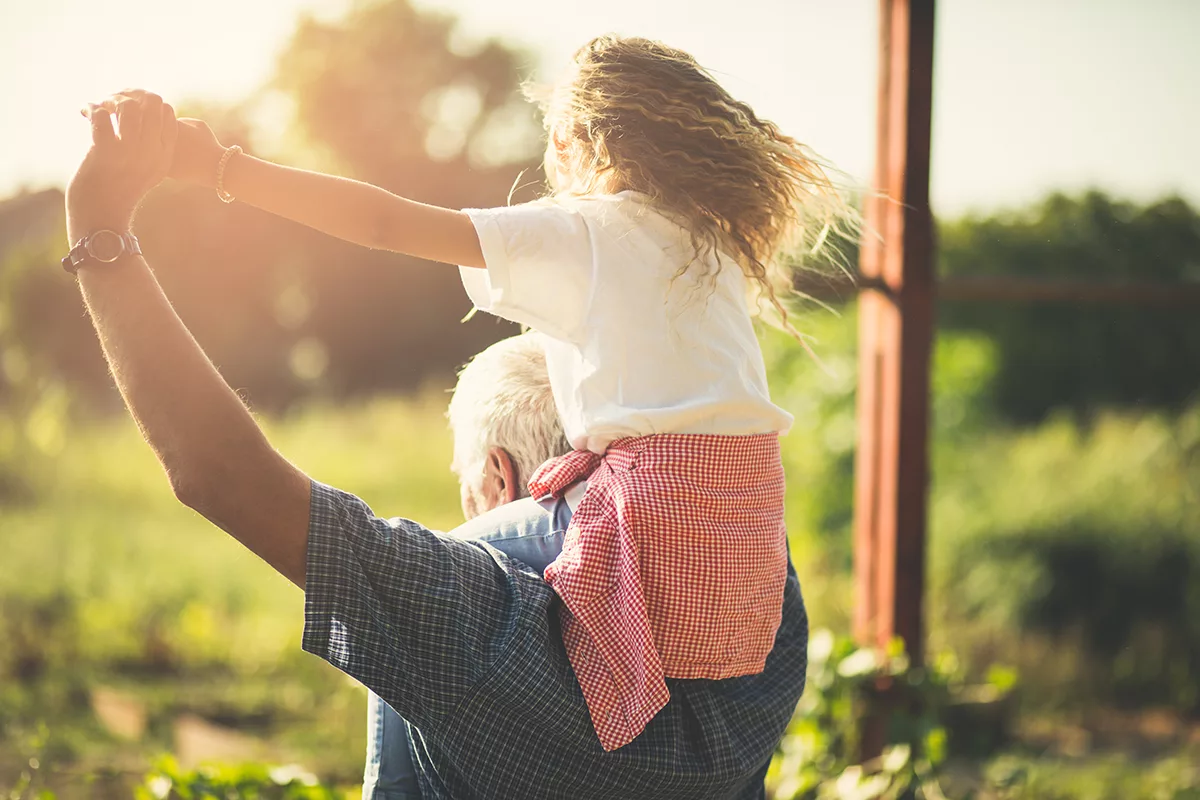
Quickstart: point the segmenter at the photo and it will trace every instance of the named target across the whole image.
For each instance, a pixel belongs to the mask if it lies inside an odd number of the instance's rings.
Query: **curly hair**
[[[587,194],[632,190],[646,195],[691,233],[696,259],[680,268],[682,275],[702,256],[716,250],[734,259],[748,278],[755,307],[760,311],[775,309],[780,324],[802,342],[778,296],[792,290],[790,275],[779,259],[783,253],[814,253],[825,245],[831,232],[849,235],[857,230],[857,215],[841,195],[826,166],[809,148],[779,130],[774,123],[759,118],[748,105],[735,99],[689,54],[650,40],[607,35],[593,39],[575,53],[569,75],[548,93],[526,89],[542,105],[553,148],[558,148],[559,168],[571,176],[571,186],[557,187],[558,193]]]

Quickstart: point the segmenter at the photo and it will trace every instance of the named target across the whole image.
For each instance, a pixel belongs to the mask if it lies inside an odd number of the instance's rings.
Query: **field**
[[[161,753],[172,753],[184,769],[207,761],[299,764],[326,783],[352,792],[362,773],[365,691],[299,648],[302,594],[227,537],[178,503],[129,420],[117,417],[43,436],[44,455],[30,459],[0,506],[0,634],[0,793],[20,784],[23,771],[62,797],[125,797]],[[962,443],[942,403],[932,510],[930,626],[934,651],[955,682],[968,683],[998,664],[1020,675],[1021,711],[1000,751],[945,762],[944,785],[984,789],[984,797],[1185,797],[1200,784],[1200,734],[1186,712],[1191,675],[1173,672],[1178,651],[1156,640],[1170,620],[1137,627],[1145,658],[1124,656],[1124,672],[1116,675],[1085,646],[1086,620],[1052,637],[1023,604],[1046,578],[1040,541],[1101,542],[1127,568],[1149,570],[1147,582],[1162,584],[1153,563],[1122,555],[1121,524],[1136,523],[1137,554],[1174,543],[1176,532],[1194,529],[1200,413],[1178,417],[1112,415],[1084,428],[1060,418],[1028,431],[994,431]],[[446,529],[461,517],[443,414],[445,392],[429,391],[415,399],[381,399],[350,407],[312,407],[264,423],[280,450],[317,479],[358,493],[383,515],[401,514]],[[843,393],[813,400],[815,422],[800,422],[787,446],[792,544],[815,626],[845,631],[849,606],[847,511],[837,495],[846,484],[852,435],[838,429]],[[954,374],[952,359],[971,360],[960,352],[940,355],[943,375]],[[791,392],[784,365],[774,363],[782,396]],[[1104,501],[1119,493],[1124,501],[1110,514]]]
[[[297,762],[337,783],[353,783],[361,772],[365,722],[365,691],[299,649],[303,595],[234,541],[175,501],[155,461],[127,419],[73,431],[58,454],[32,476],[32,497],[9,499],[0,511],[0,602],[4,623],[0,673],[6,676],[0,695],[0,788],[12,783],[21,765],[34,756],[56,786],[99,771],[141,775],[157,752],[175,752],[186,765],[208,758]],[[460,520],[457,485],[448,470],[449,438],[442,415],[443,397],[432,393],[419,402],[381,401],[345,412],[309,411],[266,426],[280,449],[315,478],[355,491],[382,513],[400,513],[446,529]]]

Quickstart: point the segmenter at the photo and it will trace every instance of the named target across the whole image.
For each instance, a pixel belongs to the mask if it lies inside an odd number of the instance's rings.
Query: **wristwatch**
[[[92,262],[103,263],[112,263],[126,255],[142,255],[138,239],[130,232],[119,233],[113,230],[103,229],[84,236],[75,244],[61,262],[64,270],[75,275],[79,268]]]

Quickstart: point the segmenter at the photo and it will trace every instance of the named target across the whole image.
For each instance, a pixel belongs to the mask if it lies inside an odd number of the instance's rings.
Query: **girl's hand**
[[[182,118],[177,120],[177,136],[173,160],[168,175],[178,180],[211,188],[215,188],[217,168],[225,149],[220,143],[209,126],[201,120],[186,118]]]

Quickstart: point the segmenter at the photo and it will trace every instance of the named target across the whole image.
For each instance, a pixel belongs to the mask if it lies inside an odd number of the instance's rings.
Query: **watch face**
[[[119,258],[125,251],[124,241],[120,235],[110,230],[101,230],[91,235],[87,243],[87,252],[95,259],[102,262],[112,262]]]

